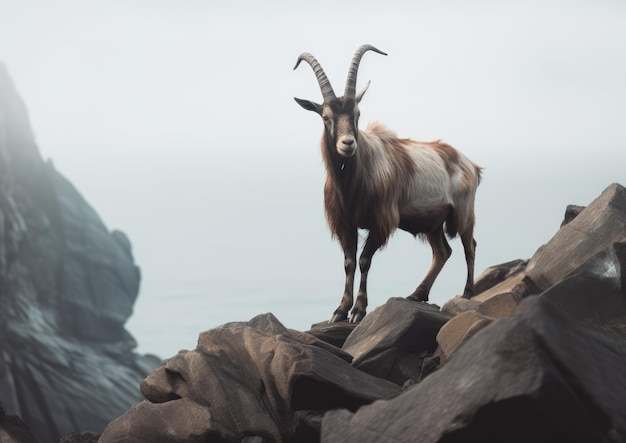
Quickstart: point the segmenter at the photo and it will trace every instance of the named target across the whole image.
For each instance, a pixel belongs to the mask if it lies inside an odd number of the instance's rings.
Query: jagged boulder
[[[619,184],[615,183],[609,186],[592,202],[586,207],[569,205],[560,229],[547,243],[539,248],[525,266],[518,266],[503,275],[502,279],[489,277],[497,273],[491,267],[485,275],[485,279],[490,284],[474,297],[477,301],[483,301],[495,295],[507,292],[512,292],[520,296],[524,296],[541,293],[562,280],[594,255],[607,249],[614,243],[626,241],[626,188]]]
[[[441,327],[437,336],[439,346],[434,355],[442,356],[441,369],[393,400],[375,402],[356,411],[331,411],[324,415],[321,429],[322,441],[387,442],[413,441],[445,443],[471,441],[495,442],[556,441],[581,442],[623,441],[626,437],[626,385],[620,369],[626,361],[626,202],[626,191],[619,185],[611,185],[588,208],[570,207],[558,234],[539,250],[528,263],[520,260],[493,267],[483,274],[482,296],[473,300],[451,299],[442,310],[456,315]]]
[[[123,233],[108,231],[96,213],[72,185],[51,164],[43,161],[35,144],[26,109],[5,70],[0,64],[0,336],[0,400],[10,415],[18,415],[41,442],[57,442],[60,436],[73,431],[102,431],[107,423],[141,398],[137,384],[161,361],[153,356],[141,356],[132,352],[137,343],[124,327],[138,294],[140,271],[134,263],[129,241]]]
[[[327,412],[322,423],[321,442],[447,442],[552,442],[556,441],[583,442],[621,441],[626,438],[626,414],[625,410],[626,386],[621,368],[626,360],[626,342],[601,326],[574,318],[564,313],[547,297],[532,297],[523,302],[516,315],[499,320],[480,331],[459,350],[447,364],[418,384],[392,400],[375,402],[354,412],[343,410]]]
[[[544,291],[560,281],[594,255],[607,249],[614,243],[626,241],[626,188],[618,184],[612,184],[604,190],[602,194],[583,210],[572,220],[561,228],[550,241],[538,249],[529,262],[524,272],[526,276],[523,296],[529,293],[539,293]]]
[[[591,257],[563,279],[542,293],[542,297],[549,298],[563,311],[575,318],[596,323],[613,330],[626,338],[626,242],[616,242],[606,249]]]
[[[364,318],[347,338],[342,348],[353,357],[352,365],[356,368],[373,375],[390,380],[400,385],[418,382],[422,377],[422,366],[424,358],[431,356],[437,345],[436,336],[438,332],[451,316],[440,311],[438,307],[427,303],[419,303],[403,298],[391,298],[383,305],[377,308]]]
[[[476,333],[495,319],[510,315],[522,298],[531,294],[542,294],[553,299],[565,311],[576,317],[598,322],[625,334],[626,307],[621,293],[626,233],[626,188],[618,184],[612,184],[587,207],[568,205],[560,230],[547,244],[540,247],[529,261],[517,260],[488,268],[477,280],[478,294],[472,301],[458,298],[449,300],[442,308],[447,313],[458,314],[438,333],[439,353],[443,359],[447,358]]]
[[[316,415],[310,411],[324,411],[340,407],[354,410],[377,399],[395,397],[401,390],[397,385],[355,369],[350,363],[352,359],[349,354],[309,334],[287,329],[272,314],[264,314],[245,322],[229,323],[201,334],[196,350],[182,352],[167,360],[142,383],[141,388],[146,400],[109,424],[101,437],[100,442],[133,441],[139,442],[178,441],[207,441],[240,442],[247,436],[257,436],[269,442],[295,441],[296,435],[314,433]],[[184,427],[178,419],[171,417],[185,417]]]

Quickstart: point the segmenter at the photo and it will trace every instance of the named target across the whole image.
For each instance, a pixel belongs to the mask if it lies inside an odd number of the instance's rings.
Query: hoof
[[[350,323],[358,323],[365,317],[366,313],[367,312],[361,311],[353,311],[350,318]]]
[[[332,317],[329,322],[330,323],[334,323],[343,321],[347,320],[347,312],[339,310],[335,311]]]

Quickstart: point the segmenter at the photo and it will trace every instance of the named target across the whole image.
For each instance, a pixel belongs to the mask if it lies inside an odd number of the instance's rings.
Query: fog
[[[369,42],[390,55],[366,54],[362,60],[357,88],[373,81],[361,105],[361,122],[382,121],[403,136],[426,141],[442,138],[486,169],[476,200],[477,275],[490,265],[529,256],[558,230],[567,203],[586,205],[612,182],[626,183],[626,4],[620,1],[412,2],[320,2],[300,6],[296,2],[120,1],[0,1],[0,61],[6,65],[26,103],[42,156],[68,177],[112,229],[121,229],[130,237],[136,262],[142,269],[142,289],[128,328],[139,341],[139,351],[169,356],[180,348],[193,348],[198,332],[229,321],[246,320],[259,313],[272,311],[286,326],[301,329],[329,317],[339,302],[343,286],[343,254],[329,233],[323,214],[322,188],[325,174],[318,147],[323,124],[317,115],[301,110],[292,97],[322,101],[313,71],[305,64],[293,71],[298,54],[311,51],[324,67],[336,91],[342,91],[350,60],[357,46]],[[430,266],[430,247],[399,231],[386,248],[375,256],[370,274],[370,311],[390,297],[410,294]],[[465,266],[460,240],[452,240],[453,255],[432,290],[431,301],[441,304],[464,290]]]

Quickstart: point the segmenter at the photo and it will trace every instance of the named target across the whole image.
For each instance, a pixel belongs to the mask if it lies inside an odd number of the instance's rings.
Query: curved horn
[[[353,57],[347,77],[344,95],[346,99],[354,99],[356,94],[356,84],[357,74],[361,58],[362,58],[363,54],[369,50],[376,52],[383,55],[387,55],[386,53],[376,48],[371,45],[366,44],[359,47],[355,53]]]
[[[319,63],[314,56],[309,53],[305,52],[298,57],[296,65],[294,66],[294,70],[297,68],[302,60],[306,61],[312,68],[316,76],[323,96],[324,102],[328,102],[336,98],[336,96],[330,83],[323,69]]]

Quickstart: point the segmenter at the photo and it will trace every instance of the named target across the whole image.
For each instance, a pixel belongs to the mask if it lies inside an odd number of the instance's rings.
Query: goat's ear
[[[294,97],[295,101],[302,107],[306,110],[313,111],[319,114],[320,115],[322,115],[323,106],[319,104],[312,102],[308,100],[301,99]]]
[[[371,82],[369,81],[368,81],[364,88],[356,94],[355,99],[358,104],[361,100],[363,96],[369,87]]]

